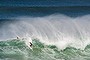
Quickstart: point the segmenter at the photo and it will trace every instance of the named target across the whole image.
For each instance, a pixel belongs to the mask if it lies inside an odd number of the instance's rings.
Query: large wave
[[[9,39],[14,38],[17,36],[22,37],[20,38],[28,37],[32,39],[36,38],[40,40],[39,41],[46,44],[47,45],[54,45],[58,47],[60,49],[65,49],[67,47],[73,47],[79,49],[83,49],[81,50],[85,49],[85,48],[89,43],[90,45],[90,15],[87,15],[79,17],[74,18],[63,15],[57,14],[59,15],[54,15],[56,14],[48,16],[40,17],[18,17],[14,19],[11,20],[17,20],[14,22],[9,23],[2,25],[2,27],[0,29],[0,40],[5,40]]]

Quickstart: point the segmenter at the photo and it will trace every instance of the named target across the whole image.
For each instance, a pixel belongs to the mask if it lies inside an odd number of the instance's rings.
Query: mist
[[[78,49],[85,49],[85,48],[89,43],[90,45],[90,15],[81,16],[75,17],[75,18],[60,14],[55,14],[51,15],[42,17],[28,17],[30,16],[17,17],[14,19],[12,20],[17,20],[9,23],[7,23],[5,24],[0,27],[0,38],[1,42],[2,40],[6,40],[15,39],[18,35],[21,38],[25,38],[29,37],[29,38],[33,39],[37,38],[38,39],[42,42],[49,45],[52,44],[50,45],[55,45],[59,48],[61,49],[65,49],[67,47],[74,47]]]

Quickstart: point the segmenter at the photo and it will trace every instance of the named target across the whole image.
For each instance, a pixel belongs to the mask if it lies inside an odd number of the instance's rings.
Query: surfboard
[[[32,44],[32,42],[31,38],[25,38],[24,40],[26,45],[31,49],[33,48],[31,47],[30,46],[30,41]]]

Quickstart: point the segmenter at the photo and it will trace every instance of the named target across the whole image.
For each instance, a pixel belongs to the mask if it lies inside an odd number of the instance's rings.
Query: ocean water
[[[74,6],[75,7],[70,6],[72,7],[45,7],[47,8],[41,7],[42,8],[38,7],[4,7],[0,8],[0,14],[1,12],[0,19],[0,60],[90,60],[90,25],[90,10],[89,6],[87,7],[82,6],[84,7],[78,6],[80,7]],[[33,43],[32,50],[29,46],[29,42],[32,42],[32,45]],[[19,39],[16,38],[19,37]]]
[[[90,45],[86,46],[87,47],[83,50],[78,49],[71,47],[69,47],[63,50],[59,50],[55,45],[46,45],[43,43],[42,43],[37,39],[33,39],[33,49],[32,50],[27,46],[23,40],[15,39],[11,40],[3,41],[0,42],[0,60],[38,60],[36,59],[41,60],[90,60],[90,52],[89,54],[90,50]]]
[[[5,19],[6,20],[7,19],[19,17],[25,16],[34,17],[41,17],[50,15],[55,14],[61,14],[72,17],[76,17],[90,14],[90,7],[88,6],[62,6],[60,7],[0,7],[0,12],[1,16],[0,14],[0,20]]]

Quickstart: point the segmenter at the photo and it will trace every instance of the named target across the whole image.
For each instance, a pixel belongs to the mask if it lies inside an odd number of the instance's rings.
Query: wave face
[[[38,60],[36,59],[41,60],[90,60],[90,52],[89,54],[90,50],[90,45],[87,46],[84,51],[82,50],[77,49],[70,47],[69,47],[62,51],[58,49],[55,45],[46,45],[43,43],[42,43],[37,39],[33,39],[32,44],[33,42],[33,50],[32,50],[27,46],[23,40],[19,40],[13,39],[14,40],[1,41],[0,44],[0,60]]]

